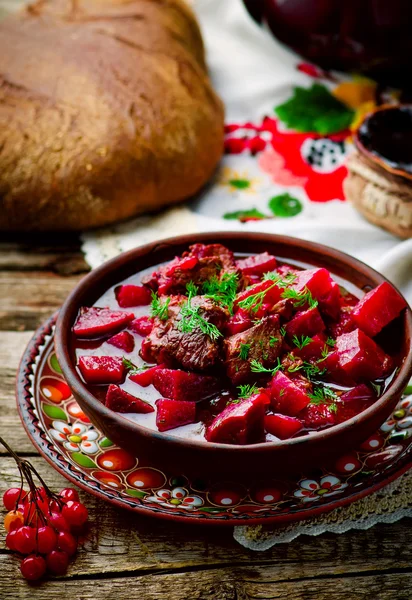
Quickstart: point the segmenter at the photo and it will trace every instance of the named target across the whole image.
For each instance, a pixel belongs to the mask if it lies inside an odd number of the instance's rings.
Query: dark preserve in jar
[[[220,244],[196,244],[170,262],[136,274],[106,291],[93,306],[81,308],[73,328],[76,367],[91,392],[110,409],[148,428],[180,437],[240,445],[287,439],[331,427],[358,414],[378,399],[390,384],[398,365],[396,350],[391,343],[406,301],[386,281],[359,299],[361,292],[334,277],[324,268],[306,268],[301,264],[285,262],[267,252],[250,256],[238,256]]]
[[[412,48],[412,3],[408,0],[310,0],[244,0],[249,12],[257,21],[266,22],[276,37],[303,56],[324,68],[364,73],[381,82],[410,88],[410,59]]]

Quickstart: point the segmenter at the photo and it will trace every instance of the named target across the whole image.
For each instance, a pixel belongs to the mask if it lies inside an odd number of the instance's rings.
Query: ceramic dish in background
[[[236,253],[248,254],[268,252],[286,261],[296,261],[305,267],[325,267],[345,286],[359,296],[385,281],[384,277],[366,265],[349,256],[325,246],[289,237],[257,233],[215,232],[182,236],[143,246],[119,256],[87,275],[74,290],[61,309],[56,327],[55,344],[58,360],[65,378],[76,399],[95,426],[111,440],[155,467],[161,464],[172,471],[177,465],[186,472],[208,477],[209,473],[235,478],[267,474],[269,464],[272,475],[308,468],[356,447],[377,430],[398,402],[412,372],[412,315],[409,307],[402,315],[395,329],[400,368],[389,388],[376,402],[363,412],[343,423],[307,436],[278,442],[269,442],[243,446],[182,439],[169,434],[150,430],[107,408],[86,388],[75,367],[72,328],[81,306],[90,306],[109,288],[135,273],[167,261],[179,255],[192,243],[221,243]]]

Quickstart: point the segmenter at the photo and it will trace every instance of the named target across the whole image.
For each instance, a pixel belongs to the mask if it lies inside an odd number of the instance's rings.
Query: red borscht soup
[[[324,268],[307,268],[292,262],[286,263],[266,252],[250,256],[238,256],[220,244],[196,244],[170,262],[136,274],[110,289],[91,307],[82,307],[73,328],[77,369],[90,391],[108,407],[148,428],[184,438],[202,438],[207,442],[246,444],[287,439],[330,427],[356,415],[376,401],[389,385],[397,369],[397,359],[384,342],[406,302],[386,281],[359,299],[360,291],[345,287]]]

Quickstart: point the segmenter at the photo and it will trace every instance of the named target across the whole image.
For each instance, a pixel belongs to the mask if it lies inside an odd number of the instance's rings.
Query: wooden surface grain
[[[353,531],[340,535],[327,534],[317,537],[303,536],[288,544],[277,545],[268,551],[257,553],[246,550],[233,540],[231,529],[176,524],[143,517],[116,509],[85,493],[81,493],[82,500],[88,505],[92,525],[90,534],[65,577],[53,578],[31,587],[20,577],[18,559],[4,547],[4,529],[0,533],[0,600],[24,599],[49,600],[62,596],[87,600],[107,599],[150,600],[249,600],[253,599],[318,600],[409,600],[412,596],[412,530],[410,521],[405,519],[392,525],[379,525],[367,531]],[[48,237],[46,243],[44,236],[4,237],[0,244],[0,434],[23,455],[28,457],[53,488],[60,489],[67,482],[38,456],[20,423],[15,406],[14,379],[20,357],[36,326],[55,311],[75,284],[87,270],[76,239],[63,236]],[[0,450],[0,493],[18,482],[17,472],[12,459]]]

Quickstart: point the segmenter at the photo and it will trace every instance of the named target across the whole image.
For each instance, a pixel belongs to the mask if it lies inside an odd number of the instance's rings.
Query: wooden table
[[[404,520],[392,525],[381,525],[364,532],[354,531],[339,535],[323,535],[319,537],[302,537],[286,545],[278,545],[266,552],[256,553],[246,550],[233,540],[231,529],[182,525],[143,517],[113,508],[85,493],[81,493],[82,500],[87,504],[93,524],[91,535],[71,565],[67,576],[48,580],[36,586],[29,586],[20,576],[18,559],[5,549],[3,528],[0,534],[0,600],[14,600],[18,598],[53,599],[63,596],[81,600],[113,599],[224,600],[268,599],[337,600],[409,600],[412,596],[412,530],[410,521]],[[59,489],[67,484],[35,451],[21,424],[15,407],[14,380],[20,357],[35,328],[59,307],[68,293],[88,269],[79,250],[79,242],[75,236],[45,235],[15,237],[2,234],[0,250],[0,434],[23,456],[28,457],[53,488]],[[17,470],[13,461],[0,448],[0,491],[18,483]]]

